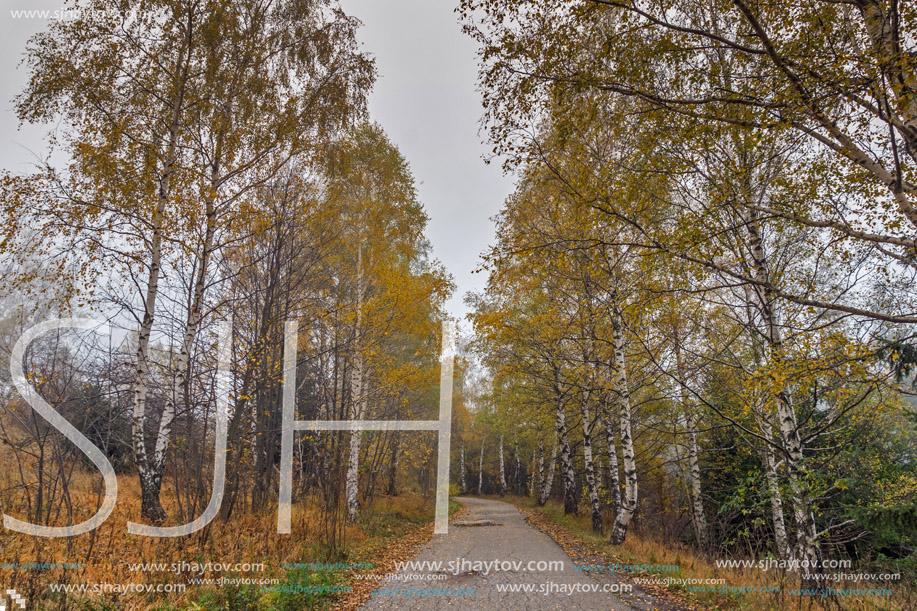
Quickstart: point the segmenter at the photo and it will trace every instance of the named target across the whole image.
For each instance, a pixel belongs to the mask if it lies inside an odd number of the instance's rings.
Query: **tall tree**
[[[363,97],[374,76],[372,62],[355,48],[355,21],[334,10],[332,2],[220,3],[205,6],[194,0],[165,0],[146,5],[143,11],[121,13],[117,2],[92,0],[76,20],[59,21],[31,40],[27,54],[32,76],[24,93],[17,98],[17,111],[23,120],[42,123],[63,115],[70,126],[65,133],[66,151],[72,159],[65,173],[46,168],[41,180],[43,194],[53,205],[34,204],[27,210],[43,227],[85,247],[80,254],[98,275],[112,263],[120,277],[131,279],[136,290],[123,296],[116,282],[107,303],[126,308],[139,326],[135,350],[134,407],[134,453],[143,492],[143,515],[155,524],[166,520],[159,495],[176,410],[187,390],[190,353],[205,313],[205,291],[212,282],[212,261],[242,197],[313,143],[311,139],[337,129],[362,108]],[[167,261],[190,255],[195,268],[174,367],[174,378],[150,443],[147,399],[150,387],[150,347]]]

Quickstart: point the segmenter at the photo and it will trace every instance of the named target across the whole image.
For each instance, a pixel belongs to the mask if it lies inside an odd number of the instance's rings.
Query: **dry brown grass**
[[[0,586],[15,588],[33,602],[29,608],[74,608],[72,601],[63,606],[49,591],[49,583],[87,584],[106,583],[185,583],[188,577],[220,577],[221,573],[202,574],[130,571],[129,565],[140,563],[265,563],[265,570],[236,576],[282,578],[284,574],[283,563],[326,561],[332,559],[321,544],[323,527],[318,500],[310,499],[293,507],[292,534],[283,536],[276,533],[277,510],[235,515],[226,523],[216,518],[209,527],[190,536],[161,539],[129,535],[126,528],[127,521],[143,522],[140,516],[140,491],[136,476],[119,476],[118,504],[109,519],[94,532],[66,539],[38,538],[4,530],[0,536],[3,563],[84,563],[81,569],[43,571],[0,568]],[[371,556],[386,540],[432,516],[430,500],[415,495],[405,494],[395,498],[379,497],[366,511],[367,518],[363,523],[347,525],[338,559],[355,561]],[[76,473],[71,485],[75,522],[88,518],[97,511],[99,476],[86,473]],[[18,473],[7,470],[0,472],[0,489],[9,491],[2,500],[4,512],[25,519],[22,491],[11,487],[20,483]],[[118,596],[116,608],[141,609],[164,601],[163,594]],[[178,606],[189,604],[199,592],[195,586],[188,586],[186,593],[169,595],[168,600]],[[164,486],[161,502],[171,517],[179,514],[171,488]]]
[[[561,506],[552,502],[543,508],[534,507],[530,499],[506,497],[506,499],[542,516],[551,523],[560,527],[582,548],[607,559],[606,564],[655,565],[677,565],[680,569],[678,573],[655,573],[657,577],[669,577],[704,579],[724,579],[726,584],[732,586],[781,586],[781,593],[748,593],[724,595],[711,592],[698,593],[689,591],[684,587],[667,587],[669,591],[685,603],[700,609],[740,609],[750,611],[780,611],[785,609],[870,611],[881,610],[909,611],[917,608],[913,584],[898,583],[888,586],[866,581],[862,582],[842,581],[830,585],[835,588],[858,588],[863,589],[891,587],[894,593],[891,597],[865,596],[837,598],[832,602],[813,597],[793,596],[786,593],[787,588],[799,588],[798,579],[785,572],[773,570],[765,571],[749,568],[717,568],[714,559],[678,542],[665,541],[646,533],[631,531],[622,546],[609,545],[606,537],[592,532],[590,517],[584,513],[576,516],[564,516]],[[856,569],[848,569],[843,572],[861,572]]]

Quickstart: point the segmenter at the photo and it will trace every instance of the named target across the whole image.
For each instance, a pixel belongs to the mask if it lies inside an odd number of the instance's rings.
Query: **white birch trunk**
[[[688,437],[688,458],[691,484],[692,508],[693,520],[698,543],[701,548],[706,550],[709,546],[709,530],[703,505],[701,479],[696,427],[693,414],[686,412],[686,425]]]
[[[523,486],[524,488],[524,482],[521,469],[521,461],[519,453],[518,441],[514,440],[515,469],[514,474],[515,495],[522,496]]]
[[[201,256],[186,320],[182,344],[175,367],[176,377],[170,394],[164,407],[156,440],[152,463],[150,469],[154,477],[161,480],[163,474],[177,406],[183,404],[187,389],[190,357],[203,317],[203,304],[208,271],[215,240],[217,218],[215,204],[215,197],[220,181],[219,156],[211,167],[211,192],[205,197],[205,233]]]
[[[578,509],[575,494],[575,475],[571,449],[568,441],[565,406],[560,390],[558,377],[560,373],[555,370],[555,395],[556,399],[555,418],[555,426],[557,438],[560,446],[560,458],[562,474],[564,497],[564,514],[575,515]]]
[[[499,442],[499,465],[500,487],[500,497],[505,496],[507,487],[505,475],[504,452],[503,436],[501,434]]]
[[[703,505],[702,491],[696,423],[688,398],[688,394],[685,386],[687,382],[682,359],[680,340],[677,326],[673,332],[674,340],[674,348],[681,406],[685,419],[688,442],[688,456],[691,497],[692,517],[695,533],[699,547],[705,550],[709,548],[709,530]]]
[[[556,460],[558,452],[558,446],[556,442],[552,449],[547,478],[545,477],[544,468],[544,455],[542,447],[542,455],[540,467],[540,492],[538,504],[541,506],[545,505],[550,496],[554,478],[556,466]]]
[[[465,446],[464,441],[461,446],[460,457],[460,485],[462,494],[465,494],[467,491],[466,476],[465,453]]]
[[[355,347],[353,368],[351,372],[351,392],[353,411],[353,419],[360,420],[364,419],[366,402],[363,385],[364,381],[364,365],[362,353],[362,314],[364,295],[363,262],[363,247],[361,234],[358,245],[357,262],[356,305]],[[362,435],[362,431],[353,431],[350,438],[350,442],[345,494],[346,495],[348,520],[352,522],[358,520],[360,507],[359,500],[359,464]]]
[[[625,491],[620,510],[616,515],[610,539],[611,544],[621,544],[625,539],[628,527],[637,509],[638,499],[638,480],[632,431],[631,407],[626,368],[624,332],[621,319],[615,315],[612,320],[612,327],[614,351],[612,367],[613,371],[612,375],[619,416],[619,429],[621,441]]]
[[[590,502],[591,510],[592,529],[597,532],[601,532],[602,528],[602,523],[601,506],[595,476],[595,469],[592,450],[592,441],[591,430],[592,426],[589,405],[589,393],[585,393],[583,404],[583,446],[585,470],[585,475]]]
[[[528,491],[528,496],[534,496],[535,484],[536,471],[535,469],[536,451],[537,450],[533,449],[529,467],[530,473]],[[543,446],[540,446],[542,451],[543,454]],[[543,456],[542,459],[543,462]]]
[[[782,388],[776,392],[775,398],[781,443],[784,450],[784,463],[790,489],[793,513],[796,525],[796,555],[798,560],[807,560],[809,567],[814,567],[820,556],[816,543],[817,531],[808,492],[801,483],[802,475],[803,450],[794,407],[786,389]],[[774,296],[770,281],[768,261],[756,211],[745,207],[746,226],[749,236],[749,248],[754,266],[756,279],[760,283],[754,287],[760,306],[760,312],[764,321],[771,352],[773,366],[779,367],[782,348],[782,335],[774,303]]]
[[[619,466],[615,438],[615,434],[611,412],[607,403],[603,406],[604,416],[604,425],[608,450],[609,486],[611,493],[613,508],[613,515],[617,516],[620,511],[621,503],[621,487],[619,471]]]
[[[145,423],[147,397],[150,373],[148,358],[150,337],[154,323],[162,260],[163,225],[167,208],[171,197],[171,183],[178,157],[178,142],[181,130],[181,116],[184,105],[184,95],[187,84],[191,41],[187,40],[180,50],[175,73],[181,74],[173,97],[170,101],[171,113],[164,165],[160,179],[156,206],[151,217],[150,259],[146,289],[144,297],[144,311],[137,337],[135,377],[132,386],[132,445],[140,482],[142,499],[141,514],[155,524],[161,524],[167,517],[158,500],[163,473],[156,474],[149,461],[146,446]]]
[[[483,485],[483,460],[484,454],[485,438],[482,438],[479,459],[479,468],[478,495],[482,495]]]
[[[761,427],[763,433],[769,441],[762,443],[762,455],[765,471],[765,477],[767,482],[776,547],[781,559],[791,561],[793,557],[786,530],[783,504],[778,475],[772,447],[769,442],[771,438],[770,427]]]

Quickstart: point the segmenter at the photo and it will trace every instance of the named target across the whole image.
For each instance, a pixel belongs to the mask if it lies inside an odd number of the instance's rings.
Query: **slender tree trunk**
[[[389,469],[388,495],[393,496],[397,496],[397,489],[396,484],[398,460],[400,445],[400,438],[396,432],[393,432],[394,438],[392,442],[392,448]]]
[[[768,490],[776,546],[780,558],[788,561],[793,559],[792,551],[789,544],[786,528],[782,496],[779,484],[779,480],[772,448],[769,442],[763,442],[761,450]],[[763,421],[758,424],[764,425],[762,432],[769,440],[771,438],[770,427],[765,425]]]
[[[359,464],[361,445],[361,431],[353,431],[350,439],[347,470],[346,475],[346,486],[345,493],[347,504],[347,517],[349,521],[354,522],[358,519],[360,506],[358,494],[359,490]]]
[[[479,459],[479,468],[478,495],[482,495],[483,485],[483,460],[484,454],[485,438],[482,437],[481,444]]]
[[[505,496],[507,487],[505,475],[504,452],[503,436],[501,434],[499,442],[499,465],[500,487],[500,495],[501,497]]]
[[[533,449],[529,467],[530,473],[528,491],[528,496],[534,496],[535,484],[536,471],[535,469],[536,451],[537,450]],[[542,454],[541,460],[543,465],[543,442],[540,442],[539,446]]]
[[[257,334],[253,339],[250,356],[244,359],[245,364],[242,373],[234,372],[234,376],[242,377],[234,403],[231,417],[228,426],[228,463],[230,467],[226,476],[226,492],[220,510],[220,520],[227,521],[231,516],[238,496],[242,487],[241,472],[246,443],[243,433],[243,428],[250,410],[251,401],[250,397],[255,394],[254,389],[257,370],[268,356],[267,346],[275,311],[275,298],[274,283],[270,283],[261,308]],[[335,345],[334,351],[336,359],[337,349]]]
[[[154,323],[162,254],[162,223],[169,185],[170,170],[163,178],[160,188],[160,201],[153,216],[153,235],[151,241],[150,261],[142,322],[137,335],[136,366],[133,393],[132,437],[135,463],[137,467],[141,490],[141,515],[155,525],[165,522],[167,516],[159,501],[161,482],[161,472],[157,475],[148,458],[145,429],[147,396],[150,374],[148,359],[150,337]]]
[[[515,492],[517,496],[522,496],[524,487],[524,475],[522,472],[522,467],[519,452],[518,441],[514,439],[514,454],[515,458],[514,479]]]
[[[590,500],[592,525],[592,529],[596,532],[602,532],[602,523],[601,506],[595,478],[595,471],[592,448],[592,421],[589,406],[590,398],[586,392],[583,403],[583,446],[585,470],[585,476]]]
[[[205,197],[205,233],[199,265],[194,283],[191,302],[187,314],[181,348],[175,365],[176,377],[162,413],[150,470],[161,480],[172,435],[172,427],[178,406],[188,394],[191,352],[203,319],[203,304],[209,266],[214,246],[217,219],[215,203],[215,196],[220,178],[219,156],[211,166],[211,193]]]
[[[365,417],[366,398],[363,386],[364,382],[364,365],[362,351],[362,314],[364,295],[362,240],[362,235],[358,241],[357,265],[356,300],[357,319],[355,329],[354,357],[353,369],[351,373],[351,393],[354,419],[361,420]],[[353,431],[350,438],[349,456],[346,477],[347,516],[349,521],[354,522],[359,518],[359,468],[362,431]]]
[[[637,509],[638,499],[638,480],[632,431],[631,407],[626,368],[624,330],[620,317],[613,315],[612,326],[614,350],[613,365],[613,379],[619,416],[619,428],[621,440],[624,478],[626,488],[620,511],[616,516],[610,539],[611,544],[621,544],[625,539],[628,527]]]
[[[555,414],[555,428],[560,447],[560,452],[564,497],[564,515],[575,515],[578,511],[575,486],[575,475],[571,449],[568,441],[566,417],[565,403],[559,387],[558,373],[555,369],[555,397],[556,401]]]
[[[544,454],[542,445],[542,450],[540,466],[540,493],[538,502],[539,506],[544,506],[550,497],[552,487],[555,473],[556,464],[556,460],[558,452],[558,446],[556,442],[552,449],[547,478],[545,477],[544,468]]]
[[[703,505],[699,456],[696,427],[693,415],[689,410],[686,414],[686,426],[688,437],[688,458],[691,484],[692,510],[695,531],[700,548],[705,550],[709,549],[709,530]]]
[[[611,411],[606,401],[603,405],[604,426],[608,450],[609,486],[611,493],[613,514],[615,517],[619,514],[621,507],[621,488],[618,459],[615,438],[615,433]]]
[[[539,462],[538,466],[539,484],[539,498],[545,484],[545,469],[544,440],[539,438],[538,455]]]
[[[465,455],[465,446],[464,441],[461,445],[460,458],[460,486],[462,494],[467,493],[466,472]]]
[[[133,382],[132,439],[135,464],[138,470],[141,492],[141,515],[155,525],[163,524],[167,516],[159,500],[163,472],[151,464],[147,453],[145,428],[147,396],[150,374],[148,358],[150,338],[154,322],[162,260],[163,225],[167,208],[171,197],[171,183],[178,158],[178,146],[191,51],[191,31],[179,51],[175,74],[179,75],[175,93],[170,101],[171,115],[163,169],[159,179],[158,198],[151,220],[150,259],[144,302],[144,311],[137,337],[135,378]]]
[[[796,559],[808,561],[807,575],[820,559],[820,552],[817,546],[817,529],[808,492],[800,481],[805,478],[802,472],[803,450],[794,407],[789,394],[785,388],[780,388],[774,393],[784,462],[789,485],[796,528]],[[757,279],[761,284],[754,287],[760,306],[760,311],[764,322],[771,351],[772,366],[779,368],[782,356],[782,335],[774,303],[774,293],[770,284],[769,266],[757,212],[749,208],[744,208],[746,225],[749,236],[749,247]]]
[[[691,494],[692,516],[695,533],[699,547],[704,550],[709,549],[709,531],[703,504],[697,433],[695,418],[688,400],[688,395],[685,384],[687,383],[682,357],[679,335],[677,325],[674,331],[674,347],[681,405],[685,418],[686,432],[688,439],[688,458],[691,487]]]

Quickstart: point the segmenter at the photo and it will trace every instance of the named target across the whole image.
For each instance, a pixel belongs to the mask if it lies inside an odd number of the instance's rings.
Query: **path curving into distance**
[[[386,577],[378,586],[362,610],[438,610],[446,608],[501,611],[528,610],[612,611],[647,610],[657,607],[650,597],[610,593],[621,587],[621,580],[614,575],[577,571],[574,562],[555,541],[529,524],[515,506],[503,502],[467,497],[459,497],[466,511],[450,523],[448,535],[435,535],[412,561],[416,563]],[[553,569],[539,570],[550,562],[554,562]],[[498,561],[504,566],[496,568],[493,561]]]

